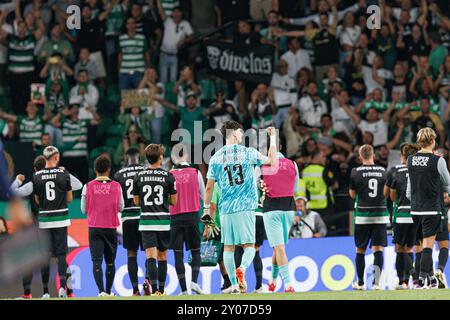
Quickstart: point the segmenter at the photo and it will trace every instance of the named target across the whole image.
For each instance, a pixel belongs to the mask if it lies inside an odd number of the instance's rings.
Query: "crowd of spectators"
[[[165,143],[170,151],[170,132],[180,126],[194,134],[194,121],[202,121],[204,127],[218,128],[228,119],[238,120],[247,128],[263,129],[274,124],[280,131],[283,154],[297,162],[301,171],[310,164],[323,165],[329,190],[328,213],[348,210],[350,204],[338,201],[339,195],[347,193],[350,169],[360,164],[356,153],[361,144],[370,144],[375,147],[378,163],[387,167],[399,160],[398,151],[402,142],[414,142],[416,132],[423,127],[432,127],[438,134],[438,144],[443,154],[448,155],[450,127],[450,2],[443,0],[130,0],[15,0],[0,4],[0,99],[4,105],[0,105],[0,134],[3,140],[31,143],[38,154],[46,145],[53,144],[62,149],[62,164],[83,182],[88,182],[91,158],[102,153],[109,154],[116,168],[123,164],[125,151],[132,146],[142,151],[147,142]],[[263,44],[275,46],[274,71],[270,83],[245,83],[241,81],[219,79],[206,72],[203,38],[215,38],[249,48]],[[134,107],[121,104],[120,93],[130,89],[148,90],[154,98],[146,106]],[[81,29],[68,30],[66,8],[74,3],[81,7]],[[380,9],[380,28],[369,28],[367,6],[377,4]],[[42,104],[30,100],[32,83],[45,83],[45,91]],[[330,232],[339,227],[324,219]],[[191,143],[201,149],[205,142],[196,140]]]

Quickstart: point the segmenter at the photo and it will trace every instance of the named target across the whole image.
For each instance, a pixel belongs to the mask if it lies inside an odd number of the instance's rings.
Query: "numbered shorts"
[[[442,231],[442,215],[437,214],[435,215],[412,215],[414,223],[415,230],[416,236],[416,240],[420,240],[424,238],[427,238],[431,236],[435,236]]]
[[[221,242],[225,245],[255,244],[255,231],[256,217],[254,211],[243,211],[227,214],[220,214],[221,230]]]
[[[387,235],[386,224],[356,224],[355,227],[355,235],[354,235],[356,247],[365,249],[369,246],[369,242],[371,247],[374,246],[380,246],[387,247]]]
[[[160,251],[165,251],[169,248],[170,244],[170,231],[141,231],[142,237],[142,245],[144,249],[146,249],[155,247]]]
[[[268,241],[271,247],[279,245],[284,245],[288,243],[289,236],[289,232],[292,225],[295,213],[294,211],[280,211],[275,211],[265,212],[263,217],[264,219],[264,225]]]
[[[139,230],[139,219],[134,219],[130,220],[125,220],[122,225],[123,237],[123,247],[128,250],[134,251],[138,251],[140,249],[139,248],[143,249],[142,242],[142,238],[141,233]]]
[[[68,234],[67,227],[60,227],[58,228],[51,228],[41,229],[43,234],[49,239],[50,246],[49,249],[52,257],[55,257],[59,255],[63,255],[67,254],[68,250],[68,246],[67,241]]]
[[[416,236],[416,230],[414,224],[415,223],[395,223],[393,227],[393,243],[397,244],[403,247],[413,247],[415,242]]]
[[[262,246],[264,241],[267,239],[267,238],[264,225],[264,220],[262,215],[256,215],[255,223],[255,244],[259,246]]]

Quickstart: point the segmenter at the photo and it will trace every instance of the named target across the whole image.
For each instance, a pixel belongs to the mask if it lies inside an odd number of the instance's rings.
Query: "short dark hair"
[[[439,33],[435,31],[430,34],[430,37],[431,41],[437,44],[441,44],[442,42],[442,41],[441,37]]]
[[[85,72],[87,76],[88,74],[89,76],[89,73],[87,69],[81,69],[79,70],[77,75],[79,76],[81,73]]]
[[[33,167],[34,167],[36,171],[39,171],[44,169],[46,165],[46,160],[44,156],[40,155],[34,159]]]
[[[101,155],[95,159],[94,164],[94,170],[98,173],[105,173],[109,170],[111,169],[111,161],[109,157],[105,155]]]
[[[129,148],[126,153],[126,156],[129,157],[134,157],[139,155],[140,153],[138,149],[134,148]]]
[[[159,161],[160,157],[165,154],[165,148],[163,145],[159,144],[149,144],[145,149],[146,158],[150,164],[153,164]]]
[[[232,120],[228,120],[230,121],[227,121],[223,124],[221,129],[221,133],[224,138],[228,138],[228,137],[232,130],[235,131],[233,130],[243,129],[243,127],[239,122]]]

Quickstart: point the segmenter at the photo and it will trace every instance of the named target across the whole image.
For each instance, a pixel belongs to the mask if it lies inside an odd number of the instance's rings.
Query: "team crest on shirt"
[[[418,156],[414,156],[412,160],[412,165],[415,166],[427,166],[428,161],[429,159],[428,157]]]

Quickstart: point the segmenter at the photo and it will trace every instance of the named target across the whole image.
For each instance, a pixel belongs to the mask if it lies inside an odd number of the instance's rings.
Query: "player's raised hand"
[[[22,174],[18,174],[16,177],[16,179],[23,183],[25,179],[25,176]]]
[[[267,132],[270,136],[275,135],[276,130],[275,127],[268,127],[267,130]]]

